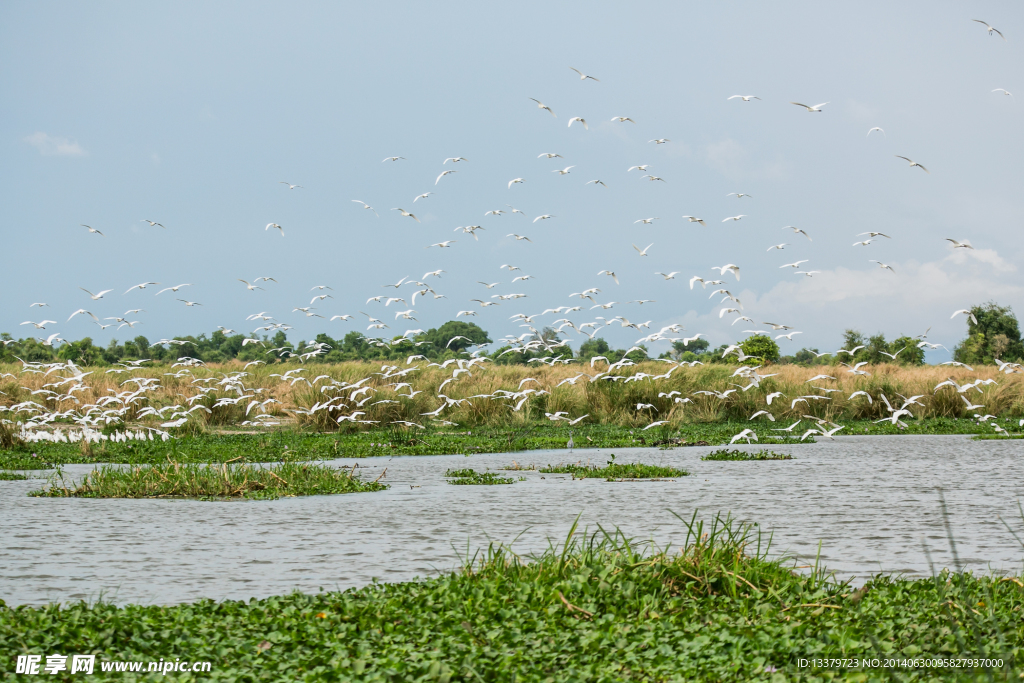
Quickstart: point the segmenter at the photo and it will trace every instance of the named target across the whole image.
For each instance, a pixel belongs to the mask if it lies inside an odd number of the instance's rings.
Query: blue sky
[[[292,326],[291,340],[367,329],[363,311],[390,324],[389,334],[437,326],[464,309],[494,338],[524,331],[509,316],[584,303],[574,323],[620,315],[658,329],[673,322],[722,344],[764,327],[719,317],[719,297],[688,285],[690,276],[715,277],[714,265],[739,264],[742,276],[720,276],[754,322],[785,322],[803,333],[781,348],[838,349],[845,327],[889,336],[924,333],[951,348],[967,331],[952,311],[990,300],[1024,311],[1021,168],[1024,103],[992,89],[1024,93],[1024,8],[1009,2],[858,3],[842,7],[812,3],[572,3],[217,3],[60,5],[14,2],[0,6],[0,90],[6,114],[0,119],[0,211],[6,256],[0,278],[0,331],[29,337],[28,320],[58,320],[46,330],[67,339],[198,334],[221,325],[247,333],[256,328],[245,316],[263,311]],[[428,281],[446,299],[417,299],[415,321],[393,320],[396,307],[365,300],[394,291],[381,286],[441,268],[447,272]],[[64,322],[80,306],[106,318],[140,307],[137,330],[101,330],[83,315]],[[353,314],[351,321],[308,318],[292,308],[309,305],[314,285],[329,285],[335,298],[315,304],[318,315]],[[597,333],[621,347],[646,334],[616,324]],[[605,312],[567,295],[600,286],[597,302],[624,302]],[[528,296],[484,309],[469,300],[514,291]],[[535,279],[514,284],[501,264],[516,264]],[[160,288],[192,282],[176,296],[203,304],[190,309]],[[888,234],[865,247],[852,245],[865,230]],[[814,278],[778,266],[805,258]],[[265,291],[249,291],[241,282],[271,275]],[[483,216],[510,203],[526,215]],[[480,224],[479,242],[453,229]],[[812,114],[788,102],[830,103]],[[946,238],[971,241],[975,250],[954,250]],[[114,291],[95,303],[79,289]],[[1002,40],[971,19],[983,19],[1006,34]],[[641,180],[638,163],[666,182]],[[927,166],[929,175],[893,155],[905,155]],[[566,125],[574,115],[586,118],[590,130]],[[162,286],[121,293],[148,279]],[[359,208],[353,198],[373,204],[380,217]],[[531,96],[551,106],[557,118],[537,108]],[[706,228],[684,221],[687,214],[705,218]],[[421,222],[400,216],[392,207],[411,210]],[[569,66],[601,79],[581,81]],[[781,228],[803,227],[814,241]],[[759,96],[752,102],[726,99],[737,94]],[[541,152],[558,152],[564,159],[537,159]],[[597,271],[615,270],[620,286]],[[453,238],[449,249],[424,247]],[[680,273],[668,282],[654,271]],[[654,243],[645,258],[633,250]],[[446,167],[458,173],[434,181]],[[533,243],[504,237],[515,231]]]

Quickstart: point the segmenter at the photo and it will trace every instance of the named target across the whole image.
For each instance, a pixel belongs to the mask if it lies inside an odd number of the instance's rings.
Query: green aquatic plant
[[[486,472],[480,473],[470,468],[468,469],[450,469],[446,471],[444,476],[448,478],[448,483],[454,485],[502,485],[515,483],[515,479],[504,477],[492,472]],[[521,476],[520,481],[525,480]]]
[[[726,517],[703,522],[687,518],[685,542],[667,549],[636,541],[617,531],[584,533],[574,524],[564,542],[532,556],[495,544],[464,558],[461,569],[429,579],[371,585],[342,592],[299,593],[253,600],[146,606],[100,603],[0,608],[0,648],[9,653],[96,653],[98,663],[114,660],[155,661],[172,651],[184,660],[212,662],[213,677],[224,680],[504,681],[706,681],[791,680],[1012,681],[1024,665],[1024,633],[1021,629],[1024,587],[1019,577],[988,577],[944,571],[923,580],[876,576],[859,588],[836,580],[820,566],[804,573],[768,554],[771,539]],[[956,668],[958,658],[969,658],[973,668]],[[842,668],[821,661],[847,659]],[[906,663],[943,660],[930,666]]]
[[[87,474],[81,482],[67,481],[60,470],[50,479],[48,488],[30,492],[30,496],[54,497],[125,498],[179,498],[224,499],[236,498],[271,499],[283,496],[323,495],[384,490],[388,487],[376,480],[367,482],[356,476],[356,467],[344,471],[323,464],[291,462],[265,467],[242,464],[230,466],[225,462],[219,465],[169,462],[163,464],[124,467],[105,465]],[[385,475],[386,469],[378,479]]]
[[[794,456],[787,454],[782,454],[767,450],[762,450],[754,452],[749,452],[736,449],[732,450],[724,449],[719,449],[701,457],[702,461],[747,461],[770,460],[790,460]]]
[[[24,475],[18,473],[5,471],[0,471],[0,481],[25,480],[29,478]]]
[[[549,465],[538,470],[542,473],[571,474],[574,479],[597,478],[602,478],[608,481],[639,479],[655,479],[688,476],[688,472],[674,467],[654,465],[639,463],[615,463],[615,454],[611,455],[604,468],[594,464],[578,462],[574,464],[567,464]]]

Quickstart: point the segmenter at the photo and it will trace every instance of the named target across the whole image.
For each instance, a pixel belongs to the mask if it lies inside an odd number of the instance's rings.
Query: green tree
[[[438,328],[432,328],[418,338],[419,341],[429,341],[435,352],[442,353],[448,350],[458,352],[463,351],[471,345],[487,344],[492,342],[487,333],[476,324],[459,321],[448,321]],[[467,339],[454,339],[461,336]]]
[[[707,352],[711,344],[705,339],[696,339],[685,343],[681,340],[673,341],[672,348],[669,353],[671,358],[678,360],[682,359],[683,355],[688,352],[694,355],[699,355]]]
[[[995,359],[1014,362],[1024,359],[1024,346],[1021,341],[1021,335],[1018,322],[1010,307],[1000,306],[993,302],[989,302],[983,305],[971,307],[971,312],[977,323],[968,318],[968,337],[954,348],[954,359],[967,364],[993,364]]]
[[[740,342],[739,346],[745,355],[756,357],[745,360],[742,364],[753,365],[775,363],[779,361],[780,355],[780,350],[778,344],[772,339],[765,335],[753,335]]]
[[[918,347],[919,339],[903,335],[892,341],[889,345],[890,349],[890,353],[896,356],[891,362],[902,365],[919,366],[924,364],[924,349]]]
[[[602,338],[593,338],[581,344],[577,353],[577,357],[581,359],[588,359],[596,356],[607,355],[610,349],[609,343]]]

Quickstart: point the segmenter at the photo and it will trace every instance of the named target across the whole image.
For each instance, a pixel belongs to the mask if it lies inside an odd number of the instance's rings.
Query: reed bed
[[[1002,417],[1024,417],[1024,376],[1000,374],[995,367],[964,368],[881,365],[865,367],[871,376],[853,376],[840,367],[772,366],[759,372],[775,374],[748,391],[740,390],[748,381],[733,376],[734,366],[716,365],[677,368],[668,379],[649,379],[670,369],[667,363],[647,362],[616,371],[623,377],[644,373],[634,381],[591,381],[582,376],[573,384],[561,383],[582,373],[596,374],[604,365],[592,370],[588,365],[475,367],[443,387],[442,393],[454,400],[469,399],[444,409],[441,419],[463,426],[487,425],[524,426],[563,410],[571,418],[586,416],[586,422],[640,428],[655,420],[666,420],[673,425],[745,420],[759,410],[766,410],[779,421],[809,414],[828,420],[879,420],[889,415],[881,396],[898,406],[904,397],[918,396],[921,404],[908,406],[916,418],[962,418],[974,415],[955,388],[934,388],[949,377],[961,384],[978,379],[998,382],[964,394],[974,404],[983,405],[983,412]],[[139,417],[145,407],[159,408],[182,404],[191,398],[208,410],[195,410],[183,431],[240,425],[262,411],[279,423],[322,431],[362,431],[403,421],[421,425],[445,400],[437,398],[439,387],[452,377],[452,369],[422,368],[403,378],[387,377],[378,364],[356,362],[339,364],[302,366],[306,380],[284,381],[278,376],[295,365],[248,368],[239,381],[262,400],[275,401],[247,414],[246,402],[216,407],[219,399],[237,397],[237,391],[217,389],[200,398],[199,386],[192,380],[217,380],[242,369],[238,363],[191,368],[192,376],[173,377],[169,366],[146,367],[127,374],[107,374],[101,368],[85,368],[84,388],[71,398],[34,395],[55,377],[32,373],[18,374],[20,366],[0,366],[0,372],[17,375],[0,381],[0,406],[7,408],[24,401],[33,401],[52,411],[73,411],[79,406],[95,403],[127,389],[122,384],[128,378],[159,377],[160,385],[129,406],[125,422],[148,426],[159,425],[161,417]],[[310,410],[333,395],[322,389],[330,381],[354,383],[365,378],[372,399],[358,408],[365,423],[338,422],[341,410]],[[499,388],[515,392],[528,377],[537,380],[524,385],[548,392],[527,398],[519,410],[513,410],[514,401],[487,397]],[[815,386],[840,390],[827,393],[827,399],[791,405],[793,400],[805,394],[825,394]],[[722,391],[736,390],[724,398],[693,394],[697,391]],[[806,381],[819,373],[831,373],[835,380]],[[782,391],[783,395],[767,405],[767,394]],[[410,382],[412,388],[395,388],[398,381]],[[850,398],[858,390],[872,395],[871,402],[863,395]],[[689,398],[690,402],[676,403],[676,398]],[[11,437],[0,432],[0,441]],[[638,410],[637,404],[653,406]],[[357,409],[348,405],[343,413]]]
[[[255,467],[245,464],[230,466],[225,462],[219,465],[170,462],[151,466],[120,467],[107,465],[88,473],[80,483],[66,481],[60,471],[50,479],[48,488],[30,492],[31,496],[50,497],[120,498],[170,498],[229,499],[233,498],[270,499],[281,497],[351,493],[384,490],[387,486],[376,481],[367,482],[356,476],[355,468],[343,471],[321,464],[289,462],[267,467]]]
[[[225,680],[277,681],[285,677],[307,680],[428,681],[604,681],[889,680],[1012,681],[1024,665],[1024,632],[1020,627],[1024,585],[1019,576],[989,577],[941,570],[934,578],[913,580],[877,576],[859,588],[836,581],[819,565],[796,571],[790,562],[769,558],[770,538],[727,518],[701,523],[693,515],[681,548],[658,548],[612,531],[580,532],[574,524],[564,543],[527,557],[505,545],[492,545],[464,559],[462,569],[425,580],[371,585],[347,591],[167,606],[115,605],[103,602],[13,609],[0,606],[0,648],[9,653],[96,652],[98,662],[113,660],[155,661],[167,655],[168,639],[174,637],[174,655],[193,661],[212,661],[214,677]],[[834,657],[858,660],[841,669],[813,663]],[[944,659],[948,664],[912,666],[898,661]],[[978,662],[970,668],[953,667],[960,656]],[[897,661],[893,667],[862,663],[871,659]]]

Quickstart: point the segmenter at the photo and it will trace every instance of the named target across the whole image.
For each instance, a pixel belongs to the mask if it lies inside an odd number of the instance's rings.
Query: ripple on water
[[[37,499],[24,495],[40,482],[0,481],[0,596],[10,605],[104,599],[120,603],[177,603],[203,598],[236,599],[365,585],[374,579],[400,581],[453,569],[465,555],[492,542],[515,541],[518,552],[538,551],[563,538],[579,512],[582,526],[620,527],[627,535],[676,546],[685,541],[685,526],[668,511],[688,519],[695,509],[706,519],[721,511],[773,534],[772,549],[810,565],[818,558],[840,578],[865,577],[881,572],[914,576],[930,574],[925,545],[937,567],[953,565],[936,489],[942,486],[962,565],[968,569],[1020,571],[1024,551],[998,518],[1024,531],[1017,505],[1024,490],[1024,441],[979,442],[956,436],[843,437],[832,443],[772,447],[794,455],[793,461],[705,462],[698,459],[712,448],[614,449],[619,460],[682,466],[694,476],[634,485],[519,472],[526,480],[510,486],[448,486],[442,476],[449,467],[499,468],[511,463],[604,462],[608,450],[556,451],[465,456],[395,457],[386,461],[388,492],[218,504],[201,501]],[[361,459],[368,472],[386,465],[379,460]],[[65,472],[81,477],[89,466],[68,466]],[[354,459],[335,461],[350,468]]]

